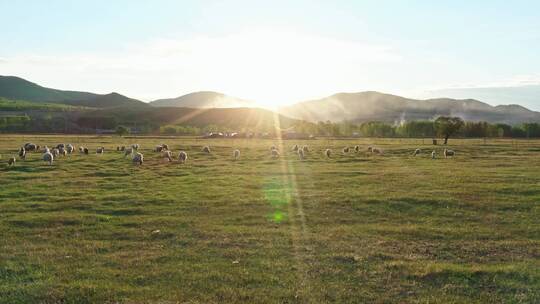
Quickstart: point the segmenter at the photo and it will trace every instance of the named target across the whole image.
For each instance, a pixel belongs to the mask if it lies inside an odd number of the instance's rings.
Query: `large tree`
[[[464,126],[464,122],[461,118],[457,117],[452,117],[442,116],[435,119],[435,127],[439,135],[444,136],[444,144],[446,145],[448,141],[449,137],[454,135]]]

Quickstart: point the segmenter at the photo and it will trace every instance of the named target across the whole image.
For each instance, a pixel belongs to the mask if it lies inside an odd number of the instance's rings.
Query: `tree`
[[[117,126],[116,130],[116,134],[120,136],[122,136],[126,135],[130,133],[130,129],[124,126],[120,126],[122,125],[118,126]]]
[[[449,137],[455,134],[460,131],[464,124],[464,122],[461,118],[457,117],[452,117],[442,116],[435,119],[435,127],[437,131],[440,135],[444,136],[444,144],[446,145],[448,141]]]

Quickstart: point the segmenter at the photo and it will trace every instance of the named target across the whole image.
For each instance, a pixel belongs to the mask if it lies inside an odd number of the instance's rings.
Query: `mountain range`
[[[322,121],[342,121],[361,122],[372,121],[397,122],[412,120],[429,120],[441,116],[459,116],[465,120],[515,124],[526,122],[540,122],[540,113],[518,105],[506,105],[492,106],[486,103],[472,99],[435,98],[423,100],[413,99],[371,91],[355,93],[340,93],[320,99],[301,102],[289,106],[283,107],[278,110],[280,114],[291,118],[315,122]],[[18,77],[10,76],[0,76],[0,96],[7,99],[40,103],[64,104],[98,110],[102,114],[108,111],[119,113],[123,111],[111,111],[111,109],[140,108],[136,115],[152,116],[153,108],[183,108],[200,109],[225,108],[221,111],[211,111],[211,117],[216,118],[218,114],[230,119],[234,120],[233,116],[228,116],[227,112],[234,113],[238,112],[227,108],[257,108],[257,104],[252,101],[231,97],[221,93],[208,91],[196,92],[174,98],[157,100],[147,103],[117,93],[97,94],[88,92],[70,91],[47,88]],[[256,117],[255,113],[250,112],[250,117]],[[171,113],[181,113],[176,110]]]

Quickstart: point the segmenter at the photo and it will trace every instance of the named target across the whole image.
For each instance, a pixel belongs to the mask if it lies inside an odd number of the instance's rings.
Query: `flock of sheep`
[[[74,153],[75,147],[71,144],[59,144],[52,149],[46,146],[43,147],[43,152],[42,159],[50,165],[60,156],[65,156]],[[134,164],[142,165],[144,161],[144,155],[138,151],[140,147],[137,143],[130,146],[117,146],[116,150],[124,153],[124,158],[130,156]],[[23,146],[19,148],[18,154],[19,158],[25,161],[27,153],[32,151],[39,152],[41,147],[32,143],[27,143]],[[161,153],[162,157],[172,163],[174,157],[172,152],[167,144],[162,144],[155,147],[154,152]],[[307,144],[301,147],[295,144],[291,150],[297,154],[300,160],[305,159],[309,150]],[[360,146],[357,145],[353,147],[344,147],[341,153],[346,154],[351,152],[360,153]],[[185,151],[180,151],[177,155],[178,162],[182,164],[186,163],[188,156]],[[368,146],[367,153],[380,155],[384,152],[380,148]],[[273,145],[270,150],[272,158],[280,158],[280,151]],[[443,154],[445,158],[454,156],[456,151],[444,149]],[[79,153],[88,155],[90,153],[87,147],[81,146],[78,148]],[[240,157],[240,150],[236,149],[233,152],[233,159],[237,161]],[[8,160],[8,166],[14,166],[16,162],[16,157],[10,157]],[[332,154],[332,149],[325,149],[324,154],[327,158],[331,158]],[[99,147],[95,150],[97,155],[105,153],[105,147]],[[211,153],[210,147],[204,145],[202,152],[209,154]],[[416,148],[412,156],[419,156],[422,151]],[[431,158],[436,159],[436,151],[431,151]]]

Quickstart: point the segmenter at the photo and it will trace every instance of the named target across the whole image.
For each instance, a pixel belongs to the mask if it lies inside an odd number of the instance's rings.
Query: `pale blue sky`
[[[377,90],[410,96],[421,95],[422,91],[458,87],[500,86],[540,83],[540,1],[210,1],[22,1],[0,0],[3,28],[0,32],[0,75],[16,75],[52,87],[102,92],[117,91],[130,96],[147,100],[177,96],[197,90],[214,90],[267,103],[284,103],[323,96],[341,91]],[[539,109],[540,104],[525,104]]]

